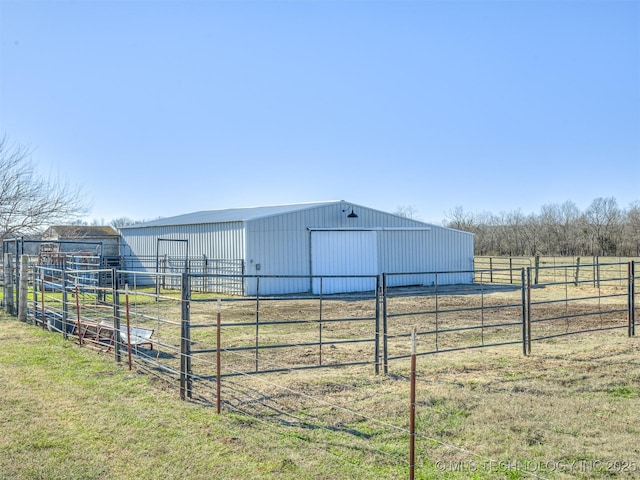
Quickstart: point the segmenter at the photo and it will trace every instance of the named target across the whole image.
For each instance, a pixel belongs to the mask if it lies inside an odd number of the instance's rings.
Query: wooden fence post
[[[70,326],[68,319],[69,315],[68,292],[69,287],[68,283],[68,276],[66,268],[63,268],[62,275],[62,291],[63,311],[62,324],[63,336],[66,340],[68,337]]]
[[[4,255],[3,269],[4,287],[4,300],[5,312],[11,315],[15,315],[14,308],[14,286],[13,281],[14,279],[12,261],[12,254],[6,252]]]
[[[34,267],[33,274],[33,325],[37,325],[38,313],[38,298],[39,292],[38,288],[39,284],[38,279],[40,275],[39,272],[38,267]]]
[[[27,320],[27,315],[28,305],[27,301],[28,297],[28,263],[29,259],[28,256],[23,254],[20,258],[20,279],[19,292],[18,313],[18,317],[19,321],[26,322]]]

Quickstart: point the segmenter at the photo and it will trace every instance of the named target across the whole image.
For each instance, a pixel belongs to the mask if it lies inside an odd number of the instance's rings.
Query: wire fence
[[[519,286],[495,285],[495,271],[475,271],[476,282],[470,285],[437,286],[424,290],[418,295],[409,289],[394,290],[385,288],[383,314],[384,341],[383,350],[384,372],[388,372],[389,361],[410,358],[409,339],[412,327],[417,326],[418,355],[424,355],[523,343],[523,324],[526,320],[524,268],[512,272],[519,277]],[[384,275],[385,281],[393,274]]]
[[[638,277],[634,261],[575,265],[537,266],[538,282],[534,282],[536,266],[475,270],[473,284],[448,285],[446,277],[461,272],[426,272],[433,286],[392,287],[394,273],[371,277],[376,289],[352,294],[320,294],[288,295],[261,295],[261,285],[278,278],[237,276],[236,282],[256,281],[256,294],[250,297],[206,293],[192,287],[211,275],[80,268],[74,263],[61,268],[31,263],[22,277],[13,261],[5,261],[5,298],[10,297],[17,313],[19,285],[27,285],[27,321],[112,356],[116,361],[158,377],[179,390],[181,397],[256,417],[261,421],[318,428],[344,435],[365,448],[368,435],[413,436],[423,442],[436,442],[447,448],[464,450],[405,426],[394,412],[370,414],[353,407],[375,394],[402,395],[385,389],[384,375],[367,387],[338,376],[320,385],[303,374],[311,370],[344,368],[366,374],[403,372],[410,357],[492,347],[517,347],[525,356],[531,353],[532,343],[570,335],[619,330],[632,337],[638,322],[636,281]],[[374,450],[371,455],[410,466],[410,462],[394,448]],[[575,273],[581,271],[600,272],[596,280]],[[491,462],[495,460],[465,451],[478,461]],[[274,374],[289,374],[289,381],[275,380]],[[415,352],[411,351],[411,335],[415,327]],[[537,474],[523,470],[522,475],[535,478]],[[424,468],[424,458],[413,465]]]
[[[474,270],[485,274],[484,280],[489,283],[510,284],[519,284],[521,280],[516,271],[522,268],[531,268],[531,281],[533,285],[561,282],[569,278],[577,282],[597,284],[601,278],[606,279],[614,275],[621,279],[618,285],[624,285],[625,265],[632,261],[636,262],[640,261],[640,257],[565,256],[546,256],[537,255],[530,257],[474,256]]]
[[[229,295],[244,295],[244,284],[242,280],[244,273],[244,261],[240,259],[224,259],[210,258],[205,255],[182,257],[171,256],[167,254],[157,255],[122,256],[120,260],[123,270],[148,273],[170,274],[160,277],[148,276],[145,280],[151,285],[156,285],[155,281],[158,277],[160,288],[180,290],[181,286],[179,278],[181,273],[188,271],[194,275],[190,283],[191,291],[203,293],[213,293]]]
[[[200,273],[169,273],[95,268],[95,263],[80,259],[55,266],[30,264],[26,281],[30,299],[26,314],[36,324],[112,352],[120,362],[123,350],[159,371],[182,378],[181,389],[188,391],[195,381],[217,381],[222,377],[293,370],[368,365],[374,373],[388,373],[394,361],[409,358],[409,339],[413,325],[417,327],[417,355],[430,355],[462,350],[519,345],[525,355],[531,352],[532,342],[579,333],[620,329],[633,336],[636,322],[635,262],[527,267],[472,271],[474,283],[450,286],[448,279],[467,272],[411,272],[431,279],[429,286],[393,287],[395,273],[372,276],[349,276],[340,278],[366,278],[376,287],[370,292],[323,295],[322,283],[331,284],[332,276],[314,278],[312,283],[320,286],[319,294],[261,295],[261,288],[270,292],[269,282],[277,282],[289,276],[207,275]],[[211,282],[229,283],[232,276],[237,284],[255,283],[255,294],[250,297],[203,293],[199,286]],[[19,270],[5,254],[5,301],[8,312],[17,314]],[[597,279],[581,277],[579,270],[599,273]]]

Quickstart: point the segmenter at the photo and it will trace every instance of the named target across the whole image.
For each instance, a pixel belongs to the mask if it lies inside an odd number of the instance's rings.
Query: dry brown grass
[[[476,469],[477,478],[527,478],[534,474],[546,478],[591,478],[640,476],[640,389],[640,343],[617,333],[600,332],[537,343],[531,356],[525,358],[514,346],[425,356],[418,359],[417,405],[418,455],[424,478],[439,478],[434,469],[444,475],[456,469]],[[393,375],[376,377],[362,368],[312,373],[299,372],[224,380],[223,395],[227,409],[242,411],[275,422],[351,436],[353,445],[378,445],[371,456],[395,459],[404,454],[401,447],[408,437],[408,360],[399,360],[392,365]]]
[[[586,333],[534,342],[531,356],[525,358],[520,344],[426,355],[418,357],[418,478],[528,478],[536,475],[546,478],[632,478],[640,469],[640,452],[637,442],[640,432],[640,346],[636,338],[626,338],[625,291],[615,286],[581,286],[577,287],[559,286],[531,289],[533,320],[550,319],[532,324],[534,336],[557,335],[590,328],[620,326],[615,330]],[[402,465],[406,462],[408,435],[408,359],[390,360],[388,376],[373,375],[373,365],[337,369],[294,371],[282,374],[244,375],[222,379],[222,396],[225,411],[241,412],[277,428],[284,428],[310,444],[347,460],[354,451],[374,465]],[[406,290],[388,300],[390,356],[409,353],[409,331],[416,324],[422,333],[417,343],[420,354],[435,350],[434,328],[483,327],[467,331],[438,334],[438,349],[471,347],[521,339],[522,292],[516,287],[481,290],[481,294],[453,290],[447,297],[431,291],[413,292]],[[287,299],[278,301],[256,300],[227,301],[222,304],[223,348],[254,345],[257,310],[261,345],[282,343],[299,344],[317,341],[320,331],[318,300]],[[373,339],[374,300],[338,299],[322,302],[322,340]],[[131,306],[134,325],[155,329],[156,348],[149,355],[161,351],[160,362],[173,368],[179,367],[179,354],[161,344],[179,345],[180,300],[168,299],[159,302],[138,302]],[[260,369],[319,364],[321,349],[316,345],[264,350],[259,353]],[[323,345],[322,362],[373,361],[373,343]],[[250,371],[255,367],[255,351],[223,351],[223,373]],[[216,303],[191,304],[191,323],[214,325],[216,318]],[[192,329],[193,349],[215,348],[215,327]],[[195,375],[211,375],[215,372],[214,353],[195,355],[193,368]],[[194,398],[208,403],[216,400],[213,382],[195,381]],[[267,325],[275,320],[289,322],[283,325]],[[330,322],[336,319],[349,319],[354,321]],[[595,298],[596,293],[609,295]]]
[[[357,362],[375,363],[375,299],[324,299],[322,303],[317,299],[224,299],[221,312],[222,322],[223,373],[249,372],[256,369],[256,359],[260,370]],[[387,345],[389,358],[408,355],[410,350],[409,333],[414,325],[419,329],[418,351],[422,353],[454,349],[475,348],[495,344],[522,342],[522,290],[517,286],[486,286],[471,292],[464,286],[458,289],[449,287],[446,296],[431,289],[397,289],[387,299],[388,327]],[[626,290],[619,287],[603,285],[596,287],[581,284],[577,287],[570,285],[551,286],[531,289],[532,338],[538,338],[598,328],[618,328],[621,335],[626,327]],[[153,329],[158,349],[149,353],[153,356],[160,350],[159,361],[173,368],[179,367],[180,321],[181,302],[176,298],[167,298],[157,302],[139,302],[131,295],[131,316],[133,325]],[[192,302],[190,312],[192,325],[210,325],[205,328],[192,328],[191,335],[194,350],[215,349],[215,327],[217,306],[215,302]],[[210,375],[214,372],[215,353],[195,355],[194,370],[195,374]],[[256,335],[260,346],[293,345],[285,348],[263,348],[255,355]],[[355,343],[341,343],[346,340],[363,340]],[[323,346],[314,345],[321,337]]]

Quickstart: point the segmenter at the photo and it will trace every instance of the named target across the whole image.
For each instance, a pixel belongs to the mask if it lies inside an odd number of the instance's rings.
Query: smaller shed
[[[85,252],[105,258],[119,257],[120,234],[116,230],[109,226],[89,226],[67,225],[51,226],[43,233],[42,238],[43,243],[48,242],[55,242],[57,245],[57,251],[70,253]]]

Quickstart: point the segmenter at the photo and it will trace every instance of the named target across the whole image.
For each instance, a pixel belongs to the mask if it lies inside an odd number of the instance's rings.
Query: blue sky
[[[390,212],[401,206],[413,206],[421,220],[439,223],[457,205],[471,212],[521,210],[525,213],[537,213],[542,205],[572,200],[583,210],[594,198],[614,196],[622,208],[640,199],[640,0],[614,1],[187,1],[0,1],[0,133],[33,148],[32,159],[42,173],[82,186],[93,209],[88,219],[149,219],[201,210],[341,199]]]

